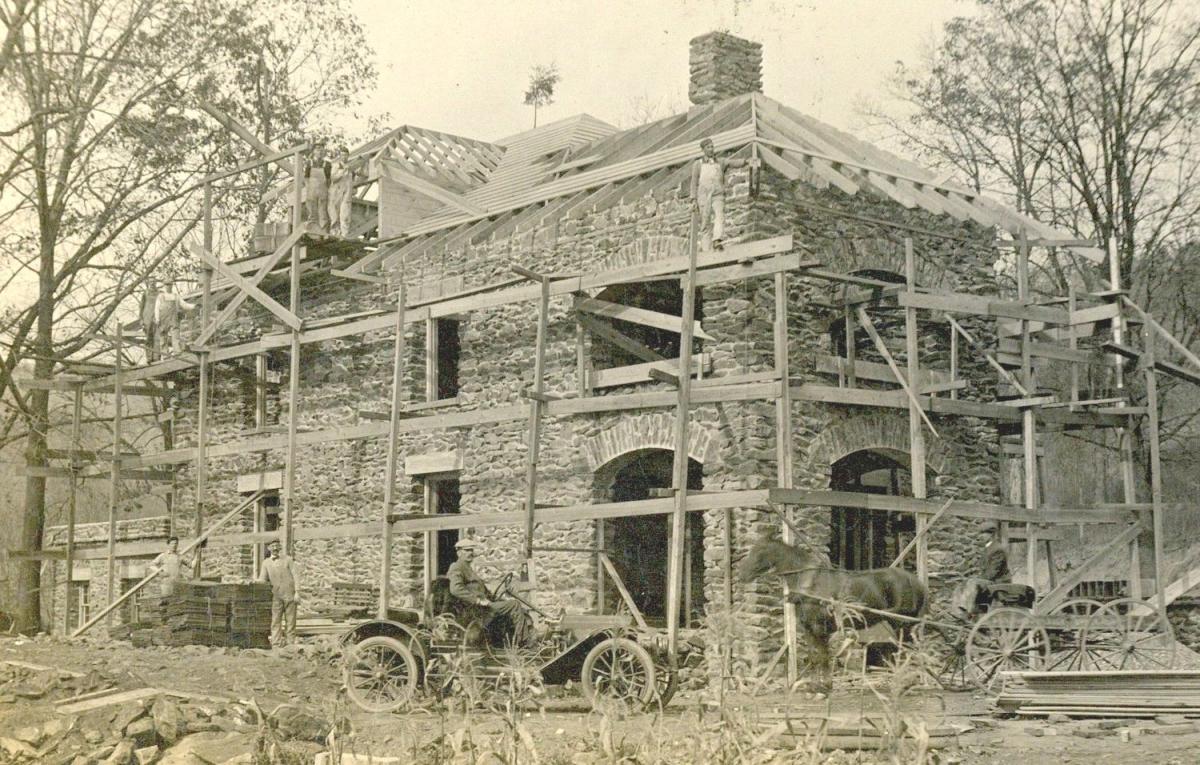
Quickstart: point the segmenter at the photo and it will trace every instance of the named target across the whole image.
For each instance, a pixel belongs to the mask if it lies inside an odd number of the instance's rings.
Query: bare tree
[[[1008,195],[1021,210],[1097,239],[1118,238],[1123,273],[1132,273],[1135,259],[1154,259],[1186,239],[1200,201],[1200,141],[1195,127],[1200,108],[1200,25],[1191,8],[1174,0],[977,0],[978,14],[946,23],[942,40],[917,66],[898,64],[888,102],[863,110],[871,123],[932,164],[944,168],[976,188],[988,188]],[[1088,279],[1089,271],[1074,269],[1057,254],[1047,260],[1056,288],[1064,288],[1069,278]]]
[[[12,377],[19,364],[31,365],[34,380],[48,380],[61,370],[64,358],[96,346],[96,338],[111,319],[132,316],[131,299],[139,289],[140,275],[170,260],[173,246],[197,220],[197,179],[235,157],[222,129],[193,107],[197,96],[210,96],[224,71],[253,71],[261,42],[252,36],[257,5],[242,0],[28,0],[24,24],[13,27],[11,64],[0,72],[0,104],[15,123],[0,130],[0,187],[6,194],[0,212],[0,284],[9,304],[1,317],[0,440],[23,436],[27,466],[45,467],[51,427],[49,392],[44,384],[24,389]],[[267,106],[280,124],[303,122],[307,105],[351,98],[366,82],[294,76],[275,90]],[[41,548],[46,502],[46,478],[32,470],[26,480],[20,546],[33,552]],[[17,621],[22,630],[35,629],[39,621],[39,566],[35,560],[16,563]],[[232,199],[231,215],[257,204],[256,195]]]
[[[861,110],[874,127],[926,161],[978,189],[1007,195],[1021,210],[1091,238],[1117,241],[1120,267],[1138,302],[1161,317],[1172,333],[1194,347],[1200,333],[1200,298],[1196,294],[1197,215],[1200,209],[1200,23],[1194,5],[1173,0],[976,0],[976,14],[946,23],[940,42],[916,65],[898,64],[887,101]],[[1060,294],[1069,286],[1097,287],[1104,276],[1060,250],[1040,259],[1039,285]],[[1164,437],[1181,442],[1190,438],[1197,407],[1175,405],[1173,379],[1163,381]]]
[[[524,95],[524,104],[533,106],[533,126],[536,127],[539,108],[548,105],[553,104],[555,88],[560,80],[560,76],[556,64],[546,65],[535,65],[531,71],[529,85]]]

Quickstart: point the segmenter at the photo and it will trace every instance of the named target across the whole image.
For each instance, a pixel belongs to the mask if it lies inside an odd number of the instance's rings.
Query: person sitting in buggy
[[[954,594],[953,605],[964,617],[973,617],[987,610],[994,605],[1001,605],[1031,608],[1035,597],[1034,589],[1030,586],[1012,583],[1012,577],[1008,562],[1008,553],[1003,536],[1002,522],[995,522],[991,528],[991,536],[984,550],[980,576],[967,578]]]
[[[485,582],[474,570],[471,565],[478,542],[470,539],[461,539],[455,545],[458,556],[447,572],[450,596],[464,604],[484,609],[481,620],[481,626],[487,636],[502,635],[516,645],[526,646],[533,637],[532,622],[523,604],[516,598],[504,596],[499,587],[494,595],[489,591]]]

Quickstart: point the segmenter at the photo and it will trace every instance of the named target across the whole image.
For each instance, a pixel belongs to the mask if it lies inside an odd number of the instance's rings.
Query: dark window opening
[[[263,514],[262,521],[262,530],[266,532],[278,531],[281,526],[281,503],[278,491],[270,494],[265,495],[261,501]]]
[[[429,401],[437,401],[455,398],[459,393],[459,375],[461,348],[460,337],[460,321],[453,319],[439,318],[433,320],[430,333],[431,350],[436,354],[430,365],[431,377],[428,386]]]
[[[606,369],[645,363],[658,357],[675,360],[680,354],[680,333],[671,330],[585,312],[585,323],[603,324],[624,336],[625,340],[608,338],[593,329],[592,361],[596,369]],[[677,280],[661,281],[615,285],[598,294],[598,300],[676,317],[683,316],[683,290]],[[697,322],[703,320],[702,301],[698,289],[694,317]],[[693,352],[700,352],[700,342],[697,338],[693,345]]]
[[[68,583],[67,596],[67,630],[69,633],[88,621],[90,609],[90,587],[88,581],[77,581]]]
[[[428,479],[430,506],[427,511],[436,514],[457,514],[461,512],[461,492],[458,478],[440,478],[438,479]],[[435,577],[446,574],[451,564],[457,560],[457,552],[455,546],[459,539],[459,531],[455,529],[437,531],[433,565]]]
[[[915,532],[915,521],[912,514],[854,508],[834,507],[831,513],[830,557],[837,566],[853,570],[888,567]],[[847,455],[832,466],[831,490],[900,496],[911,496],[911,474],[908,467],[897,459],[876,451],[865,450]],[[915,559],[910,554],[903,565],[911,570]]]
[[[669,558],[670,516],[634,516],[605,520],[605,545],[637,607],[647,619],[665,626],[667,609],[667,589]],[[644,450],[635,455],[616,473],[612,491],[612,501],[622,502],[643,500],[657,496],[672,485],[673,453],[667,450]],[[703,616],[704,598],[704,576],[703,515],[689,512],[686,519],[684,557],[684,589],[681,600],[684,616],[680,623],[685,626]],[[688,489],[698,491],[703,487],[702,464],[688,460]],[[621,604],[620,595],[609,581],[606,585],[607,603]]]

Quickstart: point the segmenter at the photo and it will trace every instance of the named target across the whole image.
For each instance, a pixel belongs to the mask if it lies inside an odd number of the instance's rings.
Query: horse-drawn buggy
[[[1103,601],[1092,598],[1070,598],[1050,606],[1037,601],[1035,590],[1027,585],[968,581],[958,590],[951,608],[935,612],[927,621],[925,634],[938,634],[946,647],[938,678],[944,685],[959,686],[971,684],[988,690],[999,680],[1001,672],[1029,670],[1060,671],[1151,669],[1171,668],[1176,648],[1173,629],[1165,613],[1150,602],[1124,596]]]
[[[512,630],[500,620],[486,620],[484,611],[451,596],[445,576],[434,579],[424,610],[388,608],[388,619],[373,619],[357,625],[343,636],[345,684],[350,699],[365,711],[380,712],[399,710],[415,702],[420,694],[439,696],[462,691],[465,684],[495,692],[531,673],[544,685],[559,685],[578,680],[585,697],[596,707],[615,704],[631,709],[665,708],[677,688],[677,669],[669,659],[665,632],[635,625],[630,615],[563,615],[545,618],[545,629],[518,646],[511,641]],[[510,574],[491,593],[492,599],[514,596]],[[680,640],[679,656],[685,659],[692,646]]]
[[[741,564],[741,577],[745,582],[771,572],[788,582],[789,599],[797,605],[799,625],[808,638],[817,670],[829,675],[829,638],[848,621],[862,627],[885,621],[900,633],[902,642],[928,647],[942,657],[932,672],[943,686],[992,688],[1004,671],[1041,670],[1171,669],[1176,647],[1173,630],[1165,613],[1150,601],[1121,597],[1105,601],[1089,598],[1073,598],[1057,603],[1038,600],[1032,586],[969,580],[957,591],[950,608],[928,609],[928,593],[916,576],[899,568],[853,571],[837,569],[808,552],[769,538],[753,547]]]

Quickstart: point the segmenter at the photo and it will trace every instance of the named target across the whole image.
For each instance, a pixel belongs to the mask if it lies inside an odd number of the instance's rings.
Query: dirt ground
[[[428,744],[440,736],[460,748],[472,740],[481,751],[487,741],[515,740],[517,728],[544,762],[575,763],[614,762],[627,753],[636,761],[709,762],[717,757],[722,717],[705,691],[681,691],[663,715],[641,714],[618,719],[589,712],[575,689],[551,689],[538,711],[486,712],[424,708],[404,714],[369,714],[350,706],[340,691],[340,676],[331,641],[313,642],[276,651],[191,647],[134,647],[127,643],[101,640],[69,642],[45,638],[0,638],[0,762],[93,763],[121,737],[121,731],[88,731],[87,724],[114,726],[112,707],[75,716],[57,714],[54,703],[90,690],[156,688],[173,692],[187,719],[187,732],[175,749],[192,739],[197,758],[170,758],[173,748],[160,752],[151,762],[187,763],[246,762],[258,726],[246,710],[252,701],[268,713],[283,703],[305,709],[322,719],[350,718],[354,731],[343,738],[347,751],[400,757],[403,762],[436,761]],[[917,692],[898,710],[905,718],[939,730],[960,729],[929,761],[939,763],[1002,763],[1171,764],[1200,763],[1200,734],[1193,725],[1161,725],[1152,720],[1111,722],[995,718],[986,698],[968,693]],[[741,762],[875,762],[875,754],[786,753],[786,749],[813,743],[781,733],[783,718],[845,720],[888,713],[874,693],[843,681],[827,699],[808,694],[727,697],[724,729],[730,731],[727,751],[749,748]],[[42,741],[27,748],[13,737],[29,739],[31,730]],[[310,742],[304,762],[323,746]],[[71,738],[62,728],[89,736]]]

